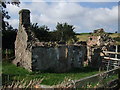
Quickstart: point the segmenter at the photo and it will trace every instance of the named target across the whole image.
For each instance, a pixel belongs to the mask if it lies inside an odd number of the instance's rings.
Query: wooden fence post
[[[6,54],[5,59],[8,60],[8,49],[6,49],[5,54],[5,56]]]

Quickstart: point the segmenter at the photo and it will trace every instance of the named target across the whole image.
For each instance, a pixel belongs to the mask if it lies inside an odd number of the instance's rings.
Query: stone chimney
[[[30,25],[30,11],[27,9],[23,9],[19,11],[19,29],[22,25],[26,28],[28,28]]]

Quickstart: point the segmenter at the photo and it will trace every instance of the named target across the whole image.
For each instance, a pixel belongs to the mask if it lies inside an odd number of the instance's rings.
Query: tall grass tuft
[[[22,88],[26,89],[29,88],[40,88],[40,85],[44,78],[40,79],[34,79],[29,81],[29,82],[24,79],[22,81],[18,80],[19,81],[13,81],[12,83],[8,85],[4,85],[2,88],[3,90],[7,88],[8,89],[9,87],[9,89]]]

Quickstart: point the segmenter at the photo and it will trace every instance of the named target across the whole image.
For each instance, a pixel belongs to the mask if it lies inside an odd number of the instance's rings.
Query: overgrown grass
[[[112,80],[118,79],[118,75],[117,74],[115,75],[107,77],[109,78],[104,79],[104,83],[107,83],[111,81]]]
[[[16,66],[10,63],[4,62],[3,63],[3,69],[2,67],[3,74],[12,75],[13,75],[13,80],[19,80],[26,79],[24,80],[29,81],[33,79],[40,79],[44,78],[43,82],[40,84],[49,85],[55,85],[61,83],[65,78],[69,78],[73,80],[81,79],[81,78],[93,75],[97,73],[98,73],[98,71],[94,69],[87,68],[79,69],[74,69],[67,73],[41,73],[33,72],[29,72],[26,70],[20,67],[16,67]]]
[[[113,80],[114,80],[118,79],[118,75],[112,75],[114,76],[110,76],[104,79],[100,82],[90,84],[90,86],[90,87],[89,86],[89,85],[85,87],[87,87],[88,88],[92,88],[105,86]]]

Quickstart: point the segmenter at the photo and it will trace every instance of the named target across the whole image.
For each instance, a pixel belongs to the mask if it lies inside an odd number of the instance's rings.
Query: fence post
[[[5,59],[8,60],[8,49],[5,50],[5,56],[6,54]]]

